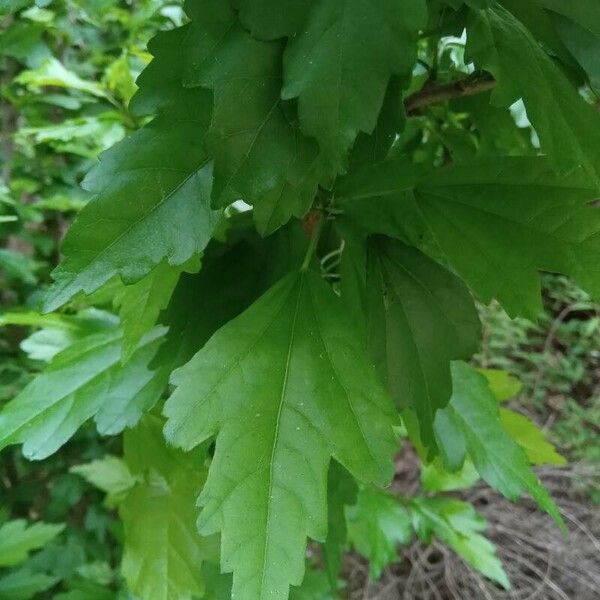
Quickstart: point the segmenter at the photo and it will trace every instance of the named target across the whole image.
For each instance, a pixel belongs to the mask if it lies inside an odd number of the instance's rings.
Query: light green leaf
[[[20,128],[16,136],[16,140],[25,140],[29,137],[34,144],[48,144],[60,153],[70,153],[89,158],[95,158],[101,152],[106,150],[121,140],[125,135],[126,131],[121,121],[121,116],[115,112],[107,112],[97,116],[86,116],[66,119],[59,123],[33,127],[26,127]]]
[[[413,188],[415,176],[405,158],[400,158],[365,169],[347,177],[340,185],[340,193],[353,200],[343,202],[347,216],[374,232],[391,235],[417,247],[437,260],[450,266],[486,303],[495,297],[512,316],[520,314],[534,319],[541,309],[538,269],[561,272],[574,278],[592,294],[600,297],[600,274],[597,258],[600,247],[600,209],[589,204],[598,196],[581,169],[558,175],[545,157],[496,157],[434,170]]]
[[[70,472],[77,474],[84,478],[87,482],[103,491],[108,495],[107,501],[110,506],[114,506],[124,498],[136,482],[124,461],[118,457],[107,455],[102,458],[92,461],[88,463],[74,466],[70,468]]]
[[[118,324],[118,319],[110,313],[96,309],[81,310],[77,315],[53,314],[41,314],[33,311],[5,313],[0,316],[0,326],[9,324],[27,326],[42,327],[21,341],[20,348],[32,359],[50,362],[54,356],[78,340],[86,336],[113,328]]]
[[[187,450],[217,434],[216,449],[205,488],[199,498],[203,508],[199,523],[201,533],[222,532],[221,568],[233,572],[233,594],[239,600],[260,598],[274,600],[286,598],[290,584],[299,585],[303,579],[306,536],[322,542],[326,534],[326,477],[331,455],[360,481],[386,484],[393,470],[390,459],[396,444],[392,429],[395,419],[392,406],[380,385],[340,300],[315,272],[290,273],[237,318],[225,325],[186,366],[175,372],[173,379],[178,388],[165,405],[167,440]]]
[[[11,279],[15,279],[31,286],[37,284],[37,278],[35,273],[39,265],[27,255],[11,250],[4,248],[0,248],[0,266],[5,274]]]
[[[51,57],[44,60],[42,64],[35,69],[22,71],[14,80],[35,90],[47,86],[59,87],[84,92],[94,96],[102,98],[106,96],[106,90],[98,83],[91,81],[87,81],[81,78],[75,73],[69,70],[59,61],[55,57]]]
[[[444,468],[443,462],[439,456],[432,463],[421,463],[421,483],[424,489],[433,492],[450,491],[466,489],[474,485],[480,478],[479,474],[470,460],[466,459],[461,467],[458,471],[452,472]]]
[[[322,175],[316,143],[301,134],[283,105],[280,97],[282,44],[278,42],[262,42],[254,39],[240,26],[234,13],[221,0],[211,0],[194,8],[190,44],[194,44],[185,81],[186,85],[207,87],[214,91],[214,107],[209,139],[209,146],[215,160],[215,177],[213,196],[216,205],[224,206],[240,198],[255,206],[254,215],[259,231],[263,234],[269,234],[287,222],[291,216],[302,217],[311,205]],[[244,97],[244,110],[240,110],[239,99]]]
[[[5,522],[0,528],[0,567],[13,566],[23,562],[28,558],[30,552],[42,547],[64,530],[64,524],[50,524],[39,522],[28,525],[26,521],[22,519]]]
[[[205,461],[207,446],[190,453],[186,453],[168,446],[162,436],[162,419],[147,415],[136,428],[124,433],[124,456],[126,464],[137,481],[121,504],[119,510],[125,528],[125,541],[122,571],[131,592],[145,600],[183,600],[204,595],[202,565],[207,560],[218,560],[218,541],[216,537],[204,538],[198,534],[196,527],[198,512],[195,501],[206,477]]]
[[[297,98],[302,132],[317,139],[324,154],[337,172],[344,170],[347,152],[360,131],[369,133],[374,129],[383,101],[387,85],[392,74],[405,75],[411,73],[416,57],[416,44],[419,31],[426,24],[426,4],[421,0],[406,0],[402,2],[391,0],[318,0],[313,6],[303,31],[288,42],[284,58],[284,84],[281,95],[285,99]]]
[[[486,378],[489,387],[491,391],[496,398],[498,402],[503,402],[512,398],[518,395],[522,389],[522,385],[521,381],[507,372],[497,369],[483,369],[481,368],[477,370]]]
[[[398,241],[378,236],[370,241],[367,282],[369,306],[368,346],[372,357],[395,402],[400,408],[411,407],[418,417],[422,442],[428,446],[435,446],[433,427],[436,410],[448,404],[452,391],[450,361],[457,359],[469,359],[477,349],[481,335],[481,327],[474,303],[466,287],[461,280],[416,249],[405,245]]]
[[[492,95],[492,103],[502,106],[508,106],[522,97],[529,119],[539,136],[542,148],[556,166],[568,170],[581,165],[597,189],[600,185],[600,114],[581,97],[575,88],[533,37],[527,28],[504,8],[497,4],[487,9],[473,12],[473,18],[468,27],[467,60],[472,60],[477,66],[493,73],[499,83]]]
[[[543,432],[529,419],[523,415],[508,409],[500,408],[500,414],[501,422],[503,427],[513,440],[521,446],[527,455],[530,462],[535,465],[551,464],[558,465],[562,465],[566,463],[566,459],[558,453],[553,445],[546,440]]]
[[[349,541],[359,553],[369,560],[370,576],[374,580],[378,579],[386,566],[398,560],[398,546],[408,544],[412,537],[412,531],[410,515],[400,503],[397,498],[386,492],[369,488],[362,488],[359,493],[356,505],[346,509]]]
[[[516,500],[523,492],[527,493],[562,526],[562,521],[559,510],[531,468],[524,451],[507,433],[502,426],[498,404],[496,399],[491,392],[484,377],[466,363],[455,361],[452,365],[453,392],[449,405],[444,409],[437,412],[435,424],[436,438],[446,467],[451,470],[459,468],[464,462],[467,452],[480,475],[489,485],[511,500]]]
[[[163,391],[169,374],[166,368],[151,370],[148,365],[155,355],[165,330],[157,329],[146,336],[125,366],[121,362],[122,331],[114,330],[90,335],[76,342],[55,356],[47,368],[39,375],[15,398],[5,405],[0,415],[0,448],[19,443],[23,445],[23,453],[29,460],[38,460],[47,457],[63,445],[85,421],[94,417],[100,434],[113,435],[136,423],[144,411],[152,407]]]
[[[480,533],[488,527],[484,518],[476,512],[470,504],[455,499],[440,497],[427,498],[423,497],[418,497],[411,500],[410,504],[412,518],[415,530],[421,539],[428,543],[433,534],[457,553],[471,566],[506,589],[510,589],[510,583],[502,565],[497,556],[495,546]]]
[[[100,162],[86,177],[83,186],[96,195],[83,209],[69,230],[63,244],[64,260],[52,274],[56,281],[46,299],[46,310],[52,310],[62,305],[78,292],[91,293],[117,274],[127,283],[136,282],[164,260],[171,266],[182,265],[195,254],[201,252],[209,241],[220,214],[210,209],[210,193],[212,182],[212,167],[203,142],[210,114],[205,93],[198,92],[193,103],[189,96],[177,110],[161,116],[102,155]]]
[[[57,583],[58,578],[47,574],[34,572],[27,568],[23,568],[7,574],[0,578],[0,600],[28,600],[38,594],[50,588]]]

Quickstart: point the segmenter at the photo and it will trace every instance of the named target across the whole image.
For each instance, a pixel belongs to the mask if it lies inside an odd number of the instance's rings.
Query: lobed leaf
[[[369,571],[371,579],[375,580],[379,579],[385,567],[396,561],[398,554],[397,546],[408,544],[412,538],[412,527],[410,514],[400,503],[397,498],[388,493],[368,488],[362,488],[359,493],[356,505],[346,508],[346,515],[348,526],[348,539],[355,549],[369,560]]]
[[[467,55],[476,65],[493,73],[499,84],[492,94],[492,102],[502,106],[510,105],[522,97],[529,118],[540,138],[541,146],[556,167],[565,171],[577,167],[583,168],[597,190],[600,185],[600,114],[582,98],[571,83],[537,42],[526,27],[498,3],[484,10],[474,10],[472,19],[468,27]],[[519,69],[513,68],[518,63]]]
[[[316,138],[325,157],[332,165],[335,172],[343,171],[348,151],[360,131],[370,133],[375,127],[390,77],[394,74],[403,76],[410,73],[416,59],[416,44],[419,31],[426,23],[426,4],[421,0],[406,0],[402,2],[391,0],[316,0],[302,31],[287,43],[284,59],[284,83],[281,94],[284,99],[298,98],[298,110],[303,133]]]
[[[189,454],[167,446],[162,435],[162,420],[147,415],[136,428],[126,431],[124,435],[124,459],[136,482],[119,505],[119,512],[124,524],[125,538],[122,571],[130,590],[146,600],[183,600],[203,595],[206,589],[201,568],[206,561],[213,561],[217,558],[218,540],[214,537],[204,538],[198,534],[196,527],[198,512],[195,502],[198,489],[203,485],[206,475],[205,461],[207,446]]]
[[[64,524],[51,524],[40,522],[29,524],[24,519],[18,519],[6,522],[0,527],[0,567],[13,566],[25,562],[31,551],[38,549],[42,547],[64,530]]]
[[[347,216],[362,223],[371,233],[384,233],[417,247],[440,262],[449,266],[487,303],[495,297],[511,315],[523,315],[534,319],[541,309],[538,269],[556,271],[572,276],[592,294],[600,297],[600,275],[596,259],[600,245],[600,210],[592,205],[597,193],[581,168],[558,175],[545,157],[496,157],[437,169],[414,185],[420,169],[412,169],[403,157],[357,171],[340,183],[340,193],[349,198],[343,203]]]
[[[380,374],[398,407],[411,407],[418,417],[422,442],[429,447],[435,447],[433,427],[436,411],[448,404],[452,391],[450,361],[457,359],[469,359],[478,347],[481,335],[481,327],[474,303],[465,285],[457,277],[417,250],[398,241],[379,236],[370,241],[367,280],[369,310],[368,347]]]
[[[525,453],[503,428],[497,401],[491,392],[484,377],[466,363],[455,361],[452,365],[453,393],[449,405],[437,413],[435,423],[435,432],[439,448],[446,467],[451,471],[456,470],[462,466],[468,453],[475,467],[483,479],[492,487],[511,500],[516,500],[523,492],[527,492],[537,503],[561,525],[563,525],[559,510],[531,468]]]
[[[169,372],[166,368],[150,369],[149,365],[159,346],[164,330],[158,329],[146,335],[126,365],[121,364],[122,331],[114,330],[90,335],[77,341],[54,357],[48,367],[3,408],[0,414],[0,449],[12,444],[23,444],[23,453],[29,460],[39,460],[51,455],[70,439],[80,426],[93,417],[100,434],[111,435],[119,433],[125,428],[135,425],[143,412],[153,406],[166,386]]]
[[[245,312],[218,331],[207,344],[186,366],[175,372],[173,380],[178,388],[165,405],[167,440],[188,450],[217,434],[216,447],[208,478],[199,500],[203,508],[199,523],[201,533],[222,532],[221,569],[233,572],[233,594],[239,598],[285,598],[290,584],[299,585],[304,574],[304,551],[307,536],[323,542],[326,532],[326,474],[331,455],[361,481],[386,483],[392,472],[390,457],[394,449],[393,409],[365,356],[360,343],[337,300],[325,282],[313,271],[288,274]]]

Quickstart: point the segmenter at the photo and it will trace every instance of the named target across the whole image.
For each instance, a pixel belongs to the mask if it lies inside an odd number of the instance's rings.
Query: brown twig
[[[406,112],[409,116],[417,114],[424,108],[432,104],[460,97],[473,95],[490,90],[496,85],[496,81],[493,76],[485,72],[478,71],[462,79],[448,83],[436,85],[429,85],[407,97],[404,103]]]

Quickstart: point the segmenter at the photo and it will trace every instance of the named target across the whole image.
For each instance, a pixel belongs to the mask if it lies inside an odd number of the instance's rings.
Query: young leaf
[[[64,530],[64,524],[50,524],[39,522],[30,525],[24,520],[19,519],[5,522],[0,528],[0,567],[14,566],[25,561],[28,557],[31,551],[42,547]]]
[[[57,450],[71,437],[84,422],[93,417],[101,434],[113,435],[136,423],[144,411],[152,407],[160,396],[167,382],[169,371],[164,368],[150,370],[148,366],[159,346],[164,330],[157,329],[145,337],[126,365],[120,363],[121,355],[122,331],[114,330],[88,336],[76,342],[55,356],[49,366],[0,412],[0,449],[15,443],[23,443],[23,454],[30,460],[43,459]]]
[[[502,565],[497,556],[495,546],[480,533],[488,527],[485,519],[478,514],[470,504],[455,499],[440,497],[427,498],[418,496],[410,501],[411,514],[415,530],[422,540],[429,543],[433,534],[451,548],[465,560],[471,566],[506,589],[510,589],[510,583]]]
[[[348,529],[348,537],[350,542],[358,552],[369,560],[370,576],[373,580],[378,579],[385,567],[397,560],[398,554],[397,546],[408,544],[412,537],[412,529],[410,516],[395,497],[385,492],[368,488],[362,488],[359,493],[356,505],[346,508],[346,514]]]
[[[526,27],[504,8],[497,3],[488,9],[473,11],[473,17],[468,29],[467,55],[476,65],[493,73],[499,84],[492,94],[492,102],[502,106],[510,105],[522,97],[530,120],[539,136],[542,148],[551,159],[553,164],[565,170],[581,165],[597,189],[600,185],[600,117],[594,107],[586,102],[533,37]],[[519,69],[513,68],[518,63]]]
[[[480,475],[488,484],[511,500],[515,500],[525,491],[547,512],[560,524],[562,524],[560,512],[535,474],[531,469],[525,453],[507,433],[502,426],[497,402],[490,390],[484,377],[466,363],[455,361],[452,365],[453,392],[449,405],[437,413],[435,424],[436,439],[446,466],[449,470],[455,470],[463,464],[467,452]]]
[[[303,31],[288,41],[284,58],[284,84],[281,95],[285,99],[298,98],[300,122],[304,133],[317,139],[324,154],[337,172],[344,170],[347,152],[360,131],[370,133],[375,127],[391,74],[406,75],[410,73],[416,59],[416,45],[418,32],[426,23],[426,6],[424,0],[406,0],[402,2],[391,0],[317,0],[311,10]]]
[[[87,482],[101,490],[107,494],[107,505],[114,506],[124,498],[135,483],[135,480],[124,461],[118,457],[107,455],[101,459],[97,459],[85,464],[77,465],[70,468],[70,472],[77,474],[84,478]]]
[[[412,189],[415,177],[405,159],[392,160],[350,175],[339,185],[339,193],[355,199],[343,202],[347,217],[358,220],[373,233],[384,233],[406,241],[438,260],[452,267],[486,303],[496,297],[510,314],[535,318],[541,309],[538,268],[569,274],[593,294],[600,297],[600,276],[597,259],[600,242],[600,209],[587,204],[595,199],[596,192],[580,168],[561,175],[553,171],[547,159],[542,157],[498,157],[435,170]]]
[[[417,250],[398,241],[378,236],[370,241],[367,286],[369,301],[369,319],[368,342],[370,353],[396,404],[402,408],[408,405],[414,410],[419,420],[422,442],[428,446],[435,446],[433,427],[436,410],[448,404],[452,391],[450,362],[458,358],[468,360],[477,349],[481,335],[481,327],[474,303],[465,285],[457,277]]]
[[[264,42],[254,39],[240,26],[234,13],[219,0],[211,0],[193,8],[190,14],[193,20],[193,38],[196,42],[189,58],[185,85],[206,87],[214,91],[214,107],[209,139],[210,148],[215,160],[215,177],[213,196],[216,206],[225,206],[240,197],[255,208],[254,215],[258,230],[263,234],[271,233],[287,222],[292,215],[301,217],[309,210],[322,174],[320,170],[317,143],[303,136],[285,112],[280,96],[282,43],[278,42]],[[244,98],[244,109],[240,110],[240,98]]]
[[[431,492],[451,491],[465,489],[472,487],[480,478],[479,474],[475,468],[471,460],[466,459],[459,471],[451,472],[446,470],[439,455],[433,462],[421,464],[421,483],[424,489]]]
[[[199,498],[203,509],[198,523],[203,534],[222,531],[221,569],[233,572],[233,594],[239,599],[270,598],[274,600],[286,598],[289,586],[302,583],[306,536],[323,542],[326,532],[326,477],[331,455],[361,481],[386,484],[392,472],[391,456],[395,446],[393,409],[365,356],[362,345],[331,289],[316,273],[310,272],[290,273],[236,319],[225,325],[187,365],[174,373],[173,381],[178,387],[163,409],[168,418],[165,434],[169,441],[188,450],[217,433],[216,449],[205,488]]]
[[[217,560],[218,539],[214,538],[202,538],[195,527],[198,511],[194,502],[206,476],[206,446],[188,454],[167,446],[162,434],[162,421],[154,416],[146,416],[135,429],[126,431],[124,437],[124,460],[137,481],[120,505],[119,511],[125,528],[125,544],[122,571],[131,591],[144,600],[170,600],[202,596],[205,590],[202,575],[202,566],[205,560]]]
[[[499,369],[481,369],[477,369],[486,379],[491,392],[492,392],[498,402],[503,402],[512,398],[518,395],[523,387],[521,381],[507,372]]]
[[[500,418],[503,427],[513,440],[518,443],[525,452],[530,462],[535,465],[551,464],[558,465],[562,465],[566,463],[566,459],[557,452],[554,446],[545,439],[544,434],[532,421],[525,416],[508,409],[500,408]]]
[[[86,189],[96,194],[71,226],[63,244],[64,260],[53,274],[56,281],[46,299],[46,310],[53,310],[66,302],[79,291],[92,292],[117,274],[127,283],[138,281],[164,260],[171,266],[182,265],[194,255],[202,251],[209,241],[221,213],[210,208],[210,195],[212,183],[212,166],[203,144],[210,117],[210,94],[199,89],[194,97],[184,96],[180,105],[155,120],[103,154],[99,163],[87,176],[83,184]]]

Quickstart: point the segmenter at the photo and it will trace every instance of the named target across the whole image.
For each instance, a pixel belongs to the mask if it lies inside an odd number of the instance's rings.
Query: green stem
[[[316,224],[312,234],[306,254],[300,270],[305,271],[307,270],[313,257],[315,253],[323,225],[324,220],[324,216],[322,213],[319,220]]]

